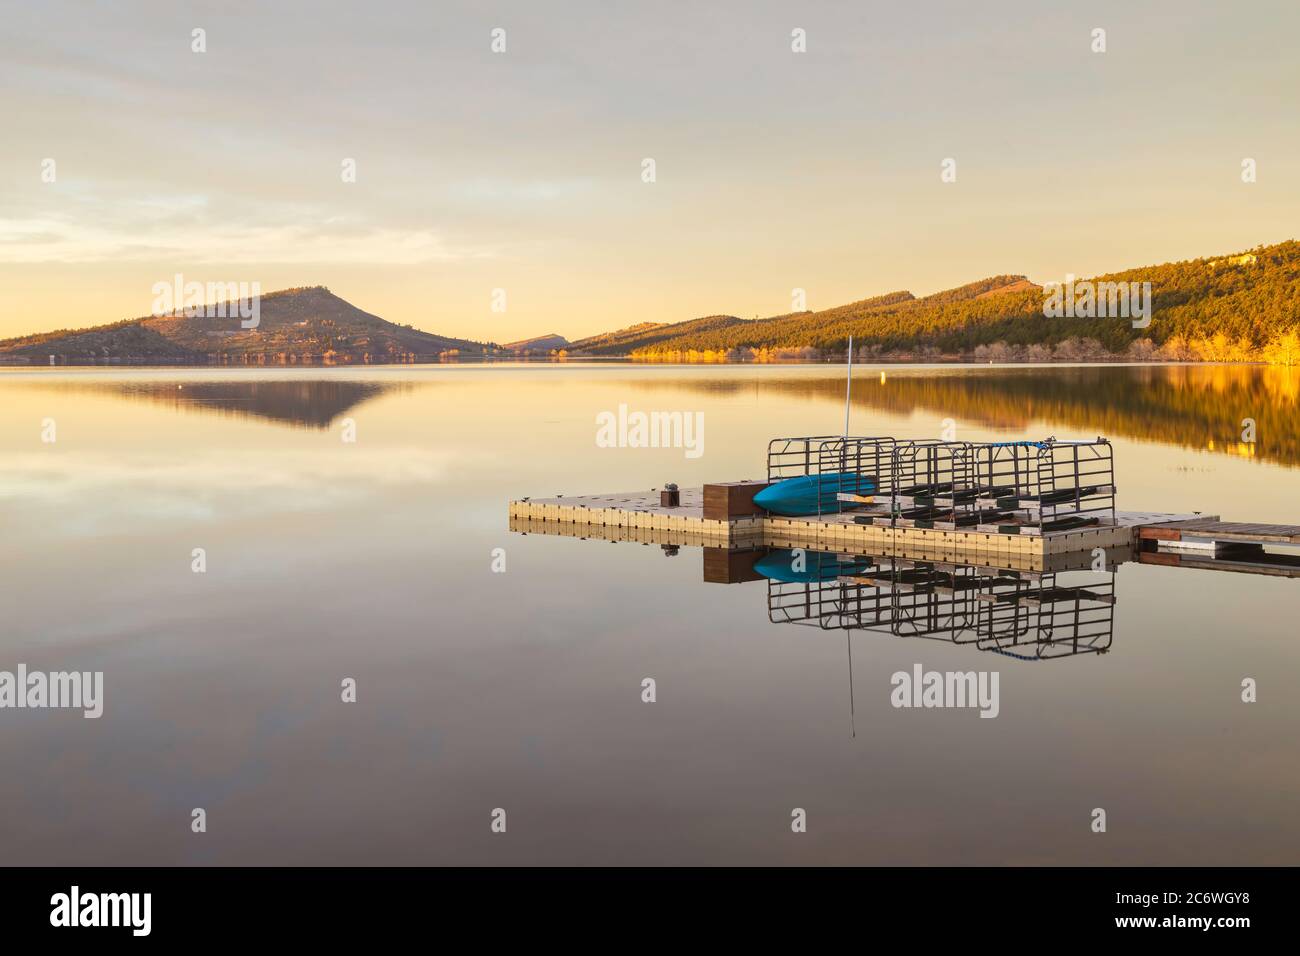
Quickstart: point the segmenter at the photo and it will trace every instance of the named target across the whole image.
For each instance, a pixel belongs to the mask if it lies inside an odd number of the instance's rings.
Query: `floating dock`
[[[646,492],[515,500],[509,503],[510,528],[515,531],[634,541],[665,546],[696,545],[706,550],[706,580],[744,580],[747,573],[735,552],[757,549],[803,549],[828,553],[1048,573],[1056,568],[1089,566],[1094,554],[1149,563],[1300,576],[1300,555],[1265,552],[1264,545],[1300,546],[1300,526],[1223,522],[1216,515],[1118,511],[1112,446],[1106,438],[983,443],[883,437],[810,436],[769,441],[765,479],[715,483],[681,491],[674,485]],[[759,494],[768,488],[784,489],[788,494]]]
[[[509,503],[510,528],[514,531],[639,541],[650,544],[697,546],[728,549],[754,547],[803,548],[847,554],[885,554],[912,560],[953,561],[1030,570],[1047,570],[1051,556],[1115,549],[1134,550],[1142,528],[1205,519],[1199,515],[1116,511],[1114,523],[1031,535],[978,530],[951,530],[856,523],[852,511],[802,517],[788,517],[759,513],[726,516],[705,515],[705,488],[681,489],[679,506],[663,506],[659,491],[517,500]],[[733,488],[751,483],[739,482],[717,487]]]

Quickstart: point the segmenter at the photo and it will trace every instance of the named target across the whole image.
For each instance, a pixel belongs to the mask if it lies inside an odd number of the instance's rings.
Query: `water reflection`
[[[767,608],[770,622],[809,625],[825,630],[863,630],[892,636],[946,641],[1023,660],[1041,660],[1109,651],[1113,638],[1116,606],[1114,569],[1035,572],[983,567],[974,564],[918,561],[883,556],[864,558],[858,555],[848,567],[868,562],[866,570],[850,570],[836,579],[810,582],[768,581]]]
[[[948,642],[1024,662],[1109,653],[1114,639],[1117,567],[1128,554],[1122,551],[1104,555],[1103,570],[1092,570],[1096,560],[1082,568],[1083,556],[1052,556],[1050,572],[1030,572],[964,563],[918,561],[886,556],[846,556],[817,552],[790,558],[801,562],[816,553],[818,568],[837,567],[841,572],[835,579],[823,574],[820,580],[791,581],[783,571],[775,577],[767,574],[767,609],[769,622],[845,631],[851,735],[856,738],[856,709],[852,638],[854,632]],[[786,561],[785,549],[761,549],[753,567],[759,572]]]
[[[855,407],[906,416],[922,411],[1001,431],[1024,432],[1037,423],[1087,434],[1121,436],[1237,457],[1294,465],[1300,464],[1300,369],[1272,366],[1187,366],[977,367],[929,368],[890,367],[863,373],[852,383]],[[446,382],[447,369],[402,369],[399,378],[379,378],[354,370],[307,370],[284,379],[244,378],[205,380],[202,376],[93,380],[63,377],[51,381],[27,380],[27,385],[158,403],[181,411],[233,416],[322,430],[356,407],[393,391],[408,394]],[[602,370],[621,388],[653,392],[697,393],[713,399],[763,392],[815,402],[843,403],[843,380],[836,374],[821,375],[814,369],[723,367],[704,377],[696,370],[619,368]],[[1254,441],[1242,441],[1248,422],[1253,422]]]
[[[103,670],[107,676],[106,716],[100,721],[25,710],[0,734],[0,813],[17,822],[5,847],[7,861],[65,864],[1285,863],[1300,838],[1293,728],[1300,724],[1300,698],[1275,692],[1246,707],[1237,695],[1242,676],[1267,676],[1266,692],[1296,675],[1295,594],[1290,581],[1125,562],[1115,575],[1114,637],[1109,651],[1068,655],[1039,665],[979,649],[1025,653],[1037,660],[1040,633],[1017,633],[1010,607],[998,607],[1006,626],[960,644],[927,627],[926,594],[898,593],[894,630],[822,629],[821,621],[770,626],[767,582],[700,584],[753,573],[754,556],[649,532],[636,545],[506,534],[503,504],[522,495],[633,489],[676,480],[684,487],[760,474],[767,440],[843,423],[843,377],[835,369],[499,368],[0,372],[0,578],[7,582],[0,668]],[[1297,523],[1294,470],[1187,453],[1145,442],[1124,443],[1119,479],[1130,506]],[[945,671],[1000,670],[1007,704],[995,722],[973,714],[896,710],[890,704],[889,675],[919,662]],[[641,409],[703,409],[709,449],[700,460],[676,450],[599,448],[593,416],[622,402]],[[1098,840],[1076,825],[1078,793],[1123,796],[1126,819],[1142,819],[1141,839]],[[817,806],[817,844],[783,840],[782,804]],[[525,821],[505,842],[476,823],[484,807],[519,806]],[[264,382],[302,386],[320,408],[250,400]],[[875,414],[881,433],[917,435],[933,418]],[[223,821],[199,847],[187,819],[199,804]],[[1006,579],[1023,567],[935,574],[933,594],[964,574]],[[847,654],[863,733],[849,739]],[[766,383],[802,377],[814,390],[806,401]],[[210,402],[182,402],[173,393],[221,382]],[[361,704],[339,704],[339,679],[356,675]],[[1004,793],[1028,793],[1044,811],[1027,817]],[[642,703],[638,680],[655,676],[662,703]],[[360,440],[342,441],[338,417],[356,415]],[[892,574],[881,555],[858,555],[881,578]],[[58,420],[58,443],[42,443],[43,419]],[[192,549],[206,549],[207,572],[192,572]],[[490,568],[494,548],[509,556],[508,574]],[[939,371],[983,389],[982,374]],[[1035,424],[1026,438],[1070,429]],[[1018,628],[1038,619],[1022,600]],[[951,780],[963,780],[963,800],[953,803]],[[1065,650],[1062,629],[1044,654]],[[1253,821],[1250,827],[1220,827],[1222,819]]]
[[[1300,430],[1295,423],[1300,395],[1300,369],[1274,366],[1124,366],[891,369],[864,371],[852,385],[854,407],[907,415],[918,409],[1000,430],[1024,432],[1035,422],[1076,429],[1082,433],[1129,437],[1223,454],[1293,465],[1300,464]],[[760,389],[809,400],[843,402],[844,384],[841,378],[774,373],[759,380],[681,378],[636,380],[634,386],[642,390],[685,389],[722,395]],[[1255,442],[1242,441],[1246,419],[1253,421]]]
[[[336,419],[366,402],[391,392],[410,392],[417,386],[410,382],[386,382],[330,378],[296,380],[206,381],[190,377],[183,381],[138,379],[133,380],[85,381],[68,380],[38,384],[59,389],[154,403],[182,412],[196,412],[259,420],[309,429],[328,429]]]
[[[1120,566],[1139,557],[1132,547],[1099,549],[1041,556],[1043,568],[1034,569],[1028,556],[1003,555],[997,564],[976,564],[955,552],[940,560],[907,558],[900,552],[870,555],[767,546],[717,547],[687,532],[666,529],[581,525],[511,516],[511,531],[659,545],[668,557],[678,556],[683,545],[701,545],[703,581],[715,584],[767,583],[767,617],[771,623],[813,626],[823,630],[860,630],[895,636],[941,640],[1025,660],[1038,660],[1109,651],[1113,637],[1116,603],[1115,579]]]
[[[1101,548],[1041,556],[1042,568],[1034,568],[1029,558],[1012,554],[1000,556],[997,564],[978,564],[953,551],[940,560],[908,558],[902,552],[868,555],[773,546],[720,547],[692,532],[659,528],[585,525],[512,516],[508,527],[516,532],[660,545],[666,556],[677,557],[684,545],[701,547],[703,582],[718,584],[767,583],[767,620],[775,623],[944,641],[1021,660],[1043,660],[1109,652],[1112,645],[1117,604],[1116,581],[1121,566],[1130,562],[1176,567],[1300,578],[1300,556],[1291,551],[1273,552],[1256,545],[1224,550],[1221,555],[1174,556],[1136,547]]]

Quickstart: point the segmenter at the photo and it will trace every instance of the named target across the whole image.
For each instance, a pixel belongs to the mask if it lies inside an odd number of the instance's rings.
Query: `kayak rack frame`
[[[823,495],[831,499],[854,490],[863,477],[875,479],[876,491],[870,510],[907,526],[919,520],[924,528],[936,519],[953,527],[1004,527],[1017,534],[1022,527],[1033,533],[1115,522],[1114,448],[1106,438],[1064,441],[1051,437],[1038,441],[978,442],[878,437],[810,436],[772,439],[767,448],[767,479],[770,483],[803,476],[824,476],[828,486],[818,488],[819,517]]]

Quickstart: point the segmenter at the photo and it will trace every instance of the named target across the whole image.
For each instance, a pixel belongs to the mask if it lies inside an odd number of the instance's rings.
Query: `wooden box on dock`
[[[725,521],[733,517],[750,515],[763,514],[763,510],[753,503],[753,496],[770,484],[766,481],[742,481],[710,484],[703,485],[703,515],[705,519]]]

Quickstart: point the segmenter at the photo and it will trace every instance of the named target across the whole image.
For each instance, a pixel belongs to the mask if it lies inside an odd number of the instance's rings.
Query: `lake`
[[[0,370],[1,669],[103,671],[103,717],[56,709],[0,709],[0,861],[18,864],[1296,864],[1300,845],[1300,767],[1297,763],[1300,580],[1125,562],[1116,569],[1113,630],[1106,651],[1039,661],[985,653],[965,644],[769,622],[766,583],[705,584],[699,550],[510,532],[507,501],[763,477],[769,438],[839,433],[843,426],[843,368],[821,366],[661,366],[558,364],[330,369]],[[948,422],[959,439],[1111,438],[1121,509],[1220,514],[1224,519],[1300,524],[1300,371],[1275,368],[1213,366],[897,367],[856,369],[851,420],[854,433],[935,438]],[[918,666],[941,671],[997,670],[1000,713],[892,707],[891,674]],[[619,408],[703,413],[702,452],[597,445],[596,417]],[[1258,702],[1242,703],[1243,679],[1258,681]],[[807,832],[791,833],[792,809],[806,811]],[[1106,809],[1107,832],[1092,832],[1093,809]],[[206,833],[191,830],[193,809],[205,810]],[[495,809],[506,811],[506,833],[491,830]],[[642,701],[643,679],[655,680],[656,701]]]

